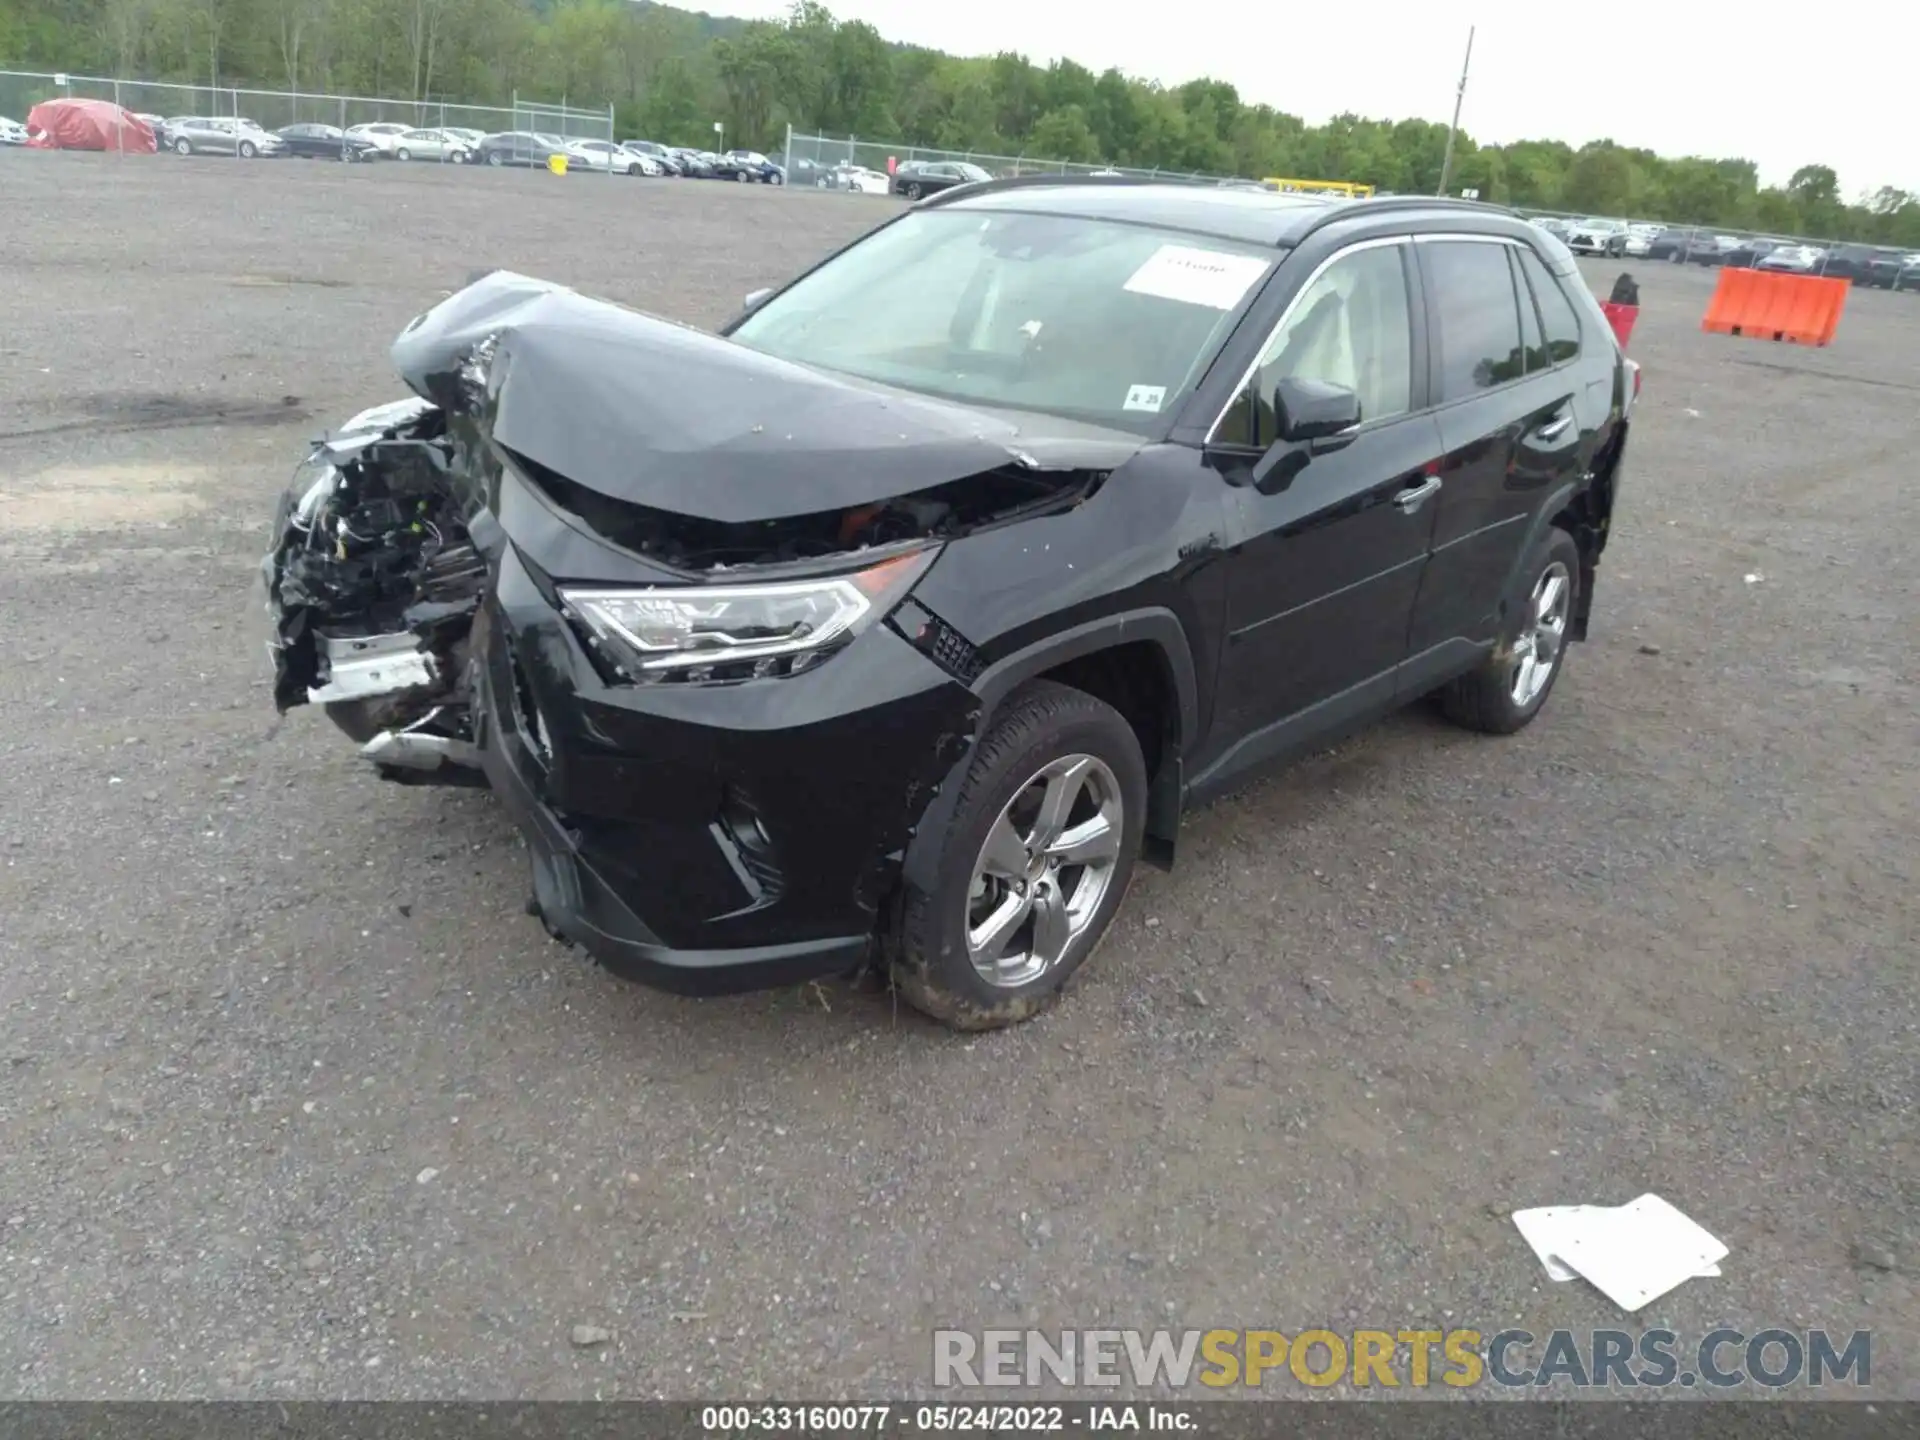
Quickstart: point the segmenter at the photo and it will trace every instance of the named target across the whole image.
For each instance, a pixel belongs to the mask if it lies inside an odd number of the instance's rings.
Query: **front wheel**
[[[257,147],[250,141],[242,141],[238,147],[238,156],[243,159],[250,159],[255,157],[257,153]]]
[[[398,160],[405,161],[409,161],[413,158],[410,149],[403,147],[396,150],[395,155]]]
[[[1142,838],[1148,783],[1140,744],[1128,722],[1109,705],[1083,691],[1039,680],[1016,691],[981,739],[961,790],[929,891],[908,881],[889,948],[893,983],[909,1004],[956,1030],[977,1031],[1009,1026],[1042,1013],[1096,948],[1125,897]]]
[[[906,189],[906,195],[909,200],[916,201],[922,197],[923,190],[921,185],[916,182],[908,185]]]
[[[191,143],[184,137],[180,137],[174,141],[172,148],[176,154],[184,157],[193,154]]]
[[[748,174],[744,171],[736,171],[734,177],[737,182],[746,183],[749,179]]]
[[[1528,578],[1524,599],[1506,637],[1478,668],[1441,689],[1438,697],[1443,714],[1457,725],[1491,734],[1513,734],[1528,725],[1543,707],[1563,665],[1579,596],[1581,561],[1578,546],[1566,531],[1551,527],[1535,547],[1524,570]]]

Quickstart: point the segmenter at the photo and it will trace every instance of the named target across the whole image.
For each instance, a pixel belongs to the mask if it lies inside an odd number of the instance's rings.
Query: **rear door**
[[[1507,580],[1529,535],[1529,522],[1561,481],[1579,470],[1580,427],[1574,408],[1574,368],[1565,362],[1579,355],[1579,331],[1565,296],[1556,289],[1551,340],[1527,278],[1529,248],[1499,237],[1435,236],[1415,245],[1423,273],[1431,347],[1431,379],[1443,452],[1432,555],[1422,581],[1409,639],[1409,682],[1417,685],[1423,656],[1443,665],[1463,641],[1482,647],[1500,635]]]

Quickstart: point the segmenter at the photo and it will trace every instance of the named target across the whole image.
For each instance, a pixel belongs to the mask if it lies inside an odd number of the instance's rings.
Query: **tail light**
[[[1630,411],[1640,398],[1642,387],[1642,369],[1639,363],[1630,358],[1625,358],[1624,363],[1629,371],[1630,379],[1630,391],[1627,407]]]

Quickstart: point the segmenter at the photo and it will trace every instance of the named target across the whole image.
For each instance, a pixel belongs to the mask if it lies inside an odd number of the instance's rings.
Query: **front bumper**
[[[552,581],[515,545],[501,549],[494,589],[474,623],[474,733],[485,775],[521,828],[531,853],[533,892],[529,906],[551,933],[574,942],[622,977],[682,994],[732,994],[846,972],[864,963],[913,826],[970,735],[973,695],[885,624],[875,626],[822,666],[801,675],[721,686],[607,685],[554,601]]]

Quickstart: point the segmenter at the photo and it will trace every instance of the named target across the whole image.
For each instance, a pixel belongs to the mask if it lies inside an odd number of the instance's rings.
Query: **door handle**
[[[1442,486],[1441,478],[1437,476],[1428,476],[1422,483],[1404,490],[1394,497],[1393,503],[1405,513],[1411,514],[1419,508],[1428,498],[1440,490]]]
[[[1568,412],[1536,429],[1534,437],[1538,441],[1551,442],[1562,436],[1573,423],[1573,416]]]

